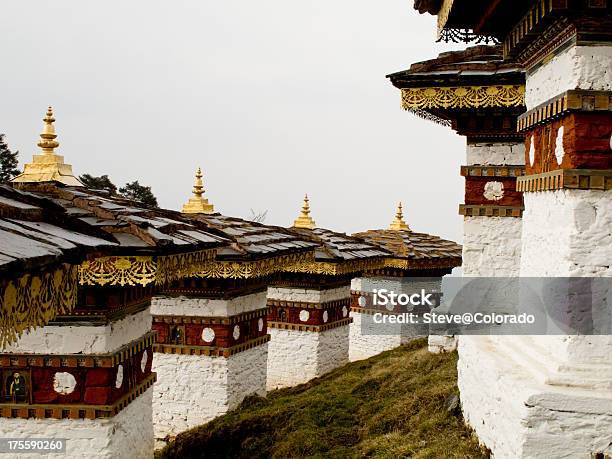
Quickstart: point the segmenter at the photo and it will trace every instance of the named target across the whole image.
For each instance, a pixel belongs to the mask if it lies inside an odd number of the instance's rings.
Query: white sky
[[[464,161],[465,140],[449,130],[401,111],[399,93],[385,78],[385,74],[407,69],[412,62],[431,58],[452,47],[434,43],[435,18],[412,10],[412,0],[221,0],[110,0],[100,2],[69,0],[39,1],[5,2],[0,17],[1,76],[0,128],[12,149],[19,149],[21,163],[32,160],[47,105],[54,105],[60,149],[77,174],[109,175],[118,186],[135,179],[152,187],[162,207],[179,209],[190,194],[195,167],[202,166],[208,199],[224,214],[248,218],[251,210],[268,212],[266,223],[289,226],[297,215],[304,192],[308,192],[316,225],[344,232],[386,227],[393,217],[397,200],[403,200],[407,222],[414,229],[461,241],[462,219],[456,210],[463,199],[463,182],[458,169]]]

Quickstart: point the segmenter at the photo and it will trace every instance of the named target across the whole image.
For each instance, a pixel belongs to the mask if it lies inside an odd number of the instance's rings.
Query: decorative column
[[[462,27],[474,29],[481,35],[494,35],[503,43],[504,59],[519,63],[526,71],[526,112],[518,119],[518,131],[525,136],[525,176],[517,177],[517,190],[524,193],[524,207],[519,276],[541,278],[544,287],[563,298],[560,277],[610,277],[612,255],[612,170],[610,138],[612,131],[612,6],[609,1],[577,0],[515,2],[503,0],[479,9],[466,0],[445,1],[431,12],[438,14],[440,31]],[[612,373],[612,338],[606,333],[598,336],[572,335],[502,337],[460,341],[459,383],[464,416],[467,422],[496,457],[607,457],[611,455],[612,395],[610,380]],[[575,291],[575,302],[563,308],[566,316],[579,316],[588,305],[583,301],[597,300],[591,291]],[[606,318],[597,318],[594,310],[593,327],[596,333]],[[573,290],[590,282],[572,282]],[[557,301],[549,302],[552,308],[560,306]]]
[[[436,59],[413,64],[409,70],[390,75],[393,84],[402,90],[402,107],[416,115],[450,127],[467,139],[466,165],[461,167],[461,175],[465,177],[465,191],[464,204],[460,204],[459,213],[464,216],[463,275],[473,277],[501,277],[519,275],[523,203],[521,193],[516,190],[516,178],[524,174],[524,156],[523,135],[516,132],[517,118],[524,110],[524,75],[519,65],[504,62],[501,46],[475,46],[465,50],[443,53]],[[430,349],[434,352],[455,350],[458,341],[451,336],[430,335]]]
[[[153,403],[155,438],[161,441],[174,437],[181,432],[205,423],[235,408],[249,395],[265,395],[268,362],[267,287],[283,268],[307,260],[312,260],[314,244],[301,240],[283,228],[268,226],[222,215],[214,212],[213,205],[205,198],[201,170],[198,168],[192,197],[183,208],[183,218],[224,238],[231,245],[217,252],[215,260],[198,272],[169,284],[159,291],[152,303],[153,328],[157,333],[155,348],[155,370],[158,374]]]
[[[317,243],[316,255],[314,260],[288,267],[279,280],[268,289],[268,325],[271,336],[268,365],[268,390],[301,384],[327,373],[347,363],[349,355],[349,326],[352,320],[349,316],[351,298],[350,289],[352,275],[370,266],[381,266],[382,258],[386,253],[360,239],[317,227],[310,216],[309,197],[305,196],[301,214],[294,223],[293,230],[302,237]]]
[[[367,358],[397,347],[421,336],[426,336],[430,333],[427,325],[377,323],[373,321],[374,314],[399,314],[403,312],[421,313],[426,310],[415,308],[408,309],[398,304],[374,304],[373,293],[382,289],[399,294],[413,294],[421,291],[441,293],[441,279],[445,274],[449,274],[453,268],[461,265],[461,246],[451,241],[444,240],[438,237],[412,231],[404,221],[401,203],[399,203],[395,218],[387,230],[374,230],[358,233],[354,235],[377,245],[382,249],[389,251],[390,255],[386,260],[384,268],[370,271],[359,277],[352,280],[351,289],[352,298],[351,315],[353,322],[350,327],[350,336],[349,359],[353,361]],[[434,307],[439,304],[439,296],[435,295]]]

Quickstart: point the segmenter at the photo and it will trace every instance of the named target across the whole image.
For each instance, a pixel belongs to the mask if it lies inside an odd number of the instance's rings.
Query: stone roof
[[[387,75],[393,85],[401,89],[410,87],[425,86],[450,86],[459,84],[463,85],[492,84],[523,84],[526,78],[520,66],[513,62],[504,61],[502,46],[478,45],[459,51],[452,51],[439,54],[437,58],[419,62],[412,64],[409,69]]]
[[[342,263],[369,259],[372,258],[383,258],[389,256],[389,252],[374,243],[365,240],[354,235],[352,236],[322,228],[307,229],[294,227],[290,230],[318,244],[315,253],[315,261],[320,262]]]
[[[39,270],[48,265],[59,263],[79,264],[89,255],[96,253],[107,253],[118,245],[106,233],[96,228],[90,228],[69,215],[62,207],[48,200],[30,193],[24,193],[7,186],[0,186],[0,271],[17,275],[25,271]]]
[[[267,258],[307,251],[311,251],[318,246],[315,242],[283,227],[267,225],[238,218],[215,213],[216,214],[183,214],[183,218],[188,221],[197,222],[206,226],[207,230],[229,240],[229,245],[218,250],[217,259],[222,260],[246,260]]]
[[[15,185],[21,189],[41,198],[45,198],[64,210],[67,216],[81,225],[106,233],[116,245],[115,254],[133,255],[158,255],[188,252],[216,248],[227,244],[226,240],[219,235],[207,231],[202,226],[185,221],[180,213],[175,211],[146,207],[132,201],[100,191],[91,190],[83,187],[64,187],[48,183]]]
[[[462,246],[452,241],[442,239],[442,238],[424,233],[420,233],[409,230],[370,230],[353,234],[354,235],[374,244],[391,253],[394,258],[417,261],[430,261],[434,260],[441,261],[448,261],[447,266],[454,267],[461,265],[462,250]]]

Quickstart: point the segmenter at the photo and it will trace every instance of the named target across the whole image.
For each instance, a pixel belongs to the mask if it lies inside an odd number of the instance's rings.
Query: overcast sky
[[[450,130],[401,111],[399,93],[384,76],[408,68],[412,62],[431,58],[452,47],[434,43],[435,20],[412,9],[412,0],[221,0],[140,0],[95,2],[75,0],[5,2],[0,19],[2,59],[0,129],[12,149],[19,149],[21,163],[32,160],[47,105],[54,105],[60,149],[77,174],[109,175],[118,186],[135,179],[152,187],[162,207],[177,209],[189,198],[195,167],[202,166],[208,198],[223,214],[248,218],[251,210],[268,210],[267,224],[290,225],[298,214],[304,192],[308,192],[316,225],[344,232],[386,227],[393,217],[397,201],[403,200],[407,222],[414,229],[461,241],[462,219],[456,210],[463,199],[463,182],[458,169],[464,161],[465,140]]]

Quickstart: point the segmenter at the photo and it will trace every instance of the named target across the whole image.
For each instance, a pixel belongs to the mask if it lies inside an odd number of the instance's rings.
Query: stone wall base
[[[153,410],[153,419],[156,439],[161,440],[168,436],[172,437],[184,431],[207,422],[237,407],[246,396],[254,394],[265,395],[266,389],[266,362],[268,358],[268,342],[228,357],[213,357],[202,355],[191,355],[154,353],[153,365],[159,377],[154,387]]]
[[[352,362],[369,358],[388,350],[394,349],[415,339],[424,335],[418,335],[418,330],[413,326],[397,324],[377,324],[372,322],[372,315],[352,311],[350,314],[354,321],[350,324],[349,359]]]
[[[59,457],[70,459],[88,459],[92,458],[109,459],[152,459],[154,448],[152,409],[153,388],[150,388],[131,403],[114,417],[102,419],[16,419],[0,418],[0,437],[4,438],[57,439],[66,439],[66,454],[20,454],[13,456],[22,459],[38,459],[47,458],[51,459]]]
[[[462,336],[459,343],[458,383],[465,422],[474,429],[480,441],[491,450],[496,459],[556,457],[561,458],[589,458],[593,454],[607,452],[612,439],[612,391],[608,390],[549,385],[542,383],[526,365],[519,364],[510,357],[506,351],[499,351],[500,343],[518,338],[515,337]],[[504,342],[504,349],[512,343]]]
[[[349,324],[320,332],[289,330],[272,328],[268,330],[270,334],[267,385],[267,389],[271,390],[301,384],[320,376],[348,363],[349,347]]]

